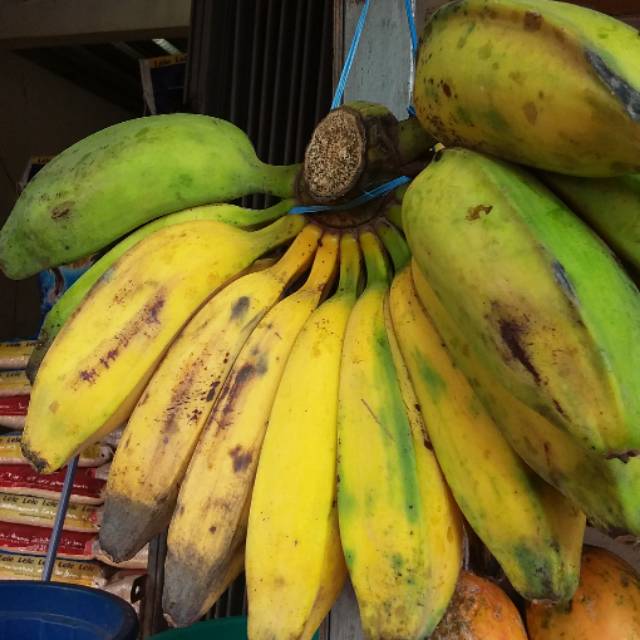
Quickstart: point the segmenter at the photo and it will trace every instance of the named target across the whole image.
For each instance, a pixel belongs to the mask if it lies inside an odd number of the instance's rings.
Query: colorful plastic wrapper
[[[0,551],[5,551],[46,556],[52,532],[51,528],[4,522],[0,522]],[[96,538],[96,532],[78,532],[62,531],[56,556],[60,558],[68,558],[82,560],[90,560],[95,558],[95,552],[93,543]]]
[[[32,352],[36,344],[35,340],[17,340],[11,341],[0,342],[0,370],[8,370],[25,369]]]
[[[0,464],[0,492],[7,493],[59,499],[62,489],[66,471],[66,467],[50,474],[38,474],[32,467],[25,465]],[[88,467],[78,469],[75,476],[70,501],[74,504],[89,504],[96,505],[104,503],[104,491],[108,474],[109,464],[101,467]]]
[[[30,395],[17,395],[15,396],[0,396],[0,426],[16,429],[23,429],[27,413]]]
[[[21,432],[14,433],[0,434],[0,464],[29,464],[22,454],[20,446],[21,442]],[[107,463],[112,459],[113,453],[113,449],[109,446],[105,444],[96,443],[86,447],[80,454],[79,467],[97,467]]]
[[[103,588],[107,585],[109,569],[100,563],[65,559],[56,559],[52,577],[53,581],[87,586],[97,588]],[[0,580],[41,580],[45,560],[44,556],[37,556],[5,552],[0,552]]]
[[[0,520],[9,523],[21,524],[52,528],[59,504],[57,500],[42,497],[4,493],[0,493]],[[69,504],[63,526],[63,530],[90,533],[95,533],[99,531],[102,515],[102,507],[88,504]]]
[[[0,397],[28,395],[31,393],[31,385],[24,370],[2,370],[0,373]]]

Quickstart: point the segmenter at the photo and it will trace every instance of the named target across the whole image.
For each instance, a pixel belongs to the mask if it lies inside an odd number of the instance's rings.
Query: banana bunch
[[[115,561],[130,558],[156,534],[169,525],[163,604],[166,615],[176,625],[190,624],[206,611],[244,567],[251,606],[251,638],[310,638],[335,601],[349,572],[358,594],[365,629],[372,638],[400,637],[419,638],[435,629],[453,593],[462,560],[462,518],[432,451],[410,379],[393,332],[388,304],[391,267],[380,237],[393,239],[395,260],[407,264],[410,255],[401,235],[389,222],[376,221],[357,230],[338,231],[290,214],[252,232],[221,221],[218,210],[205,215],[177,214],[175,222],[151,223],[106,255],[85,278],[92,285],[52,341],[37,372],[22,447],[33,464],[47,473],[62,466],[77,452],[124,422],[126,427],[110,471],[100,543]]]
[[[609,247],[634,268],[640,264],[635,224],[640,208],[639,175],[621,175],[640,170],[640,83],[637,33],[595,12],[548,0],[458,0],[439,10],[428,23],[418,62],[414,96],[418,117],[399,123],[383,106],[356,102],[333,111],[318,125],[301,166],[275,167],[260,162],[245,134],[226,121],[185,114],[144,118],[117,125],[77,143],[51,162],[25,190],[0,235],[0,267],[13,278],[108,248],[105,254],[65,293],[49,314],[27,370],[34,384],[22,442],[23,453],[41,472],[51,472],[119,426],[126,426],[109,472],[100,544],[115,561],[123,562],[168,527],[163,607],[168,620],[181,627],[197,620],[244,569],[247,578],[250,640],[310,639],[349,578],[355,592],[365,635],[372,640],[417,639],[450,632],[450,602],[460,605],[465,550],[475,536],[498,562],[511,590],[530,600],[566,605],[578,588],[585,523],[640,535],[640,293]],[[295,201],[335,202],[430,159],[430,165],[381,204],[311,218],[287,214]],[[228,201],[259,191],[284,198],[265,210],[246,210]],[[533,166],[535,174],[509,160]]]

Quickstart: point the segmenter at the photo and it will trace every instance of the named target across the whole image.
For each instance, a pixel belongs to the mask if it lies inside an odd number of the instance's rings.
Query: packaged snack
[[[57,500],[42,497],[4,493],[0,493],[0,520],[8,523],[23,524],[41,527],[53,527],[59,503]],[[85,504],[69,504],[63,526],[64,530],[71,531],[95,533],[99,531],[103,507]]]
[[[17,395],[15,396],[0,396],[0,426],[17,429],[23,429],[29,402],[30,395]]]
[[[0,342],[0,370],[6,370],[25,369],[30,356],[36,344],[36,340],[18,340],[10,341]]]
[[[0,397],[11,396],[29,395],[31,391],[31,385],[24,370],[20,369],[18,370],[14,370],[0,371]]]
[[[49,528],[12,523],[0,522],[0,551],[38,555],[46,555],[52,530]],[[80,560],[90,560],[95,558],[93,543],[96,537],[95,532],[78,532],[62,531],[56,556],[60,558],[68,558]]]
[[[22,495],[28,495],[55,499],[59,499],[62,490],[66,469],[64,468],[51,474],[39,474],[31,467],[27,465],[0,464],[0,492]],[[104,502],[104,491],[109,465],[104,465],[101,467],[81,468],[77,470],[74,481],[70,499],[71,503],[77,503],[98,505]]]
[[[108,570],[105,566],[93,561],[88,562],[75,560],[57,559],[54,564],[52,579],[54,581],[87,586],[97,588],[104,588],[107,583]],[[44,569],[45,557],[5,552],[0,552],[0,580],[40,580]]]
[[[0,464],[29,464],[22,454],[20,446],[21,440],[21,432],[14,432],[0,435]],[[113,458],[113,449],[108,445],[96,443],[85,448],[80,455],[79,467],[97,467],[107,463]]]

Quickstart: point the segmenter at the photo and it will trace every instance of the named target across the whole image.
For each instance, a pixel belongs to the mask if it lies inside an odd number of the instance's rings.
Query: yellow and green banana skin
[[[474,356],[466,338],[453,321],[414,262],[412,273],[415,286],[457,366],[462,370],[507,440],[525,462],[544,479],[573,501],[587,516],[591,524],[605,530],[619,531],[640,535],[640,458],[631,458],[626,462],[615,459],[608,460],[581,447],[567,434],[518,400],[494,379]]]
[[[233,540],[237,536],[243,508],[250,498],[261,449],[271,409],[288,356],[298,334],[332,282],[336,270],[339,238],[331,233],[322,237],[309,278],[303,287],[274,306],[262,319],[241,350],[221,390],[217,401],[203,429],[181,485],[177,504],[168,533],[163,608],[180,625],[192,623],[204,613],[209,592],[228,556]]]
[[[446,145],[471,148],[524,164],[565,174],[592,177],[605,177],[640,171],[640,43],[637,32],[634,28],[603,14],[567,3],[548,0],[458,0],[447,4],[437,11],[425,27],[417,63],[414,100],[418,117],[429,133]]]
[[[301,230],[306,221],[297,216],[288,216],[259,231],[247,232],[220,222],[199,220],[171,226],[160,230],[138,243],[106,272],[59,334],[44,359],[34,384],[22,442],[23,453],[39,471],[50,472],[61,467],[81,448],[105,435],[126,421],[164,352],[189,318],[217,289],[267,251],[289,240]]]
[[[394,327],[437,458],[458,505],[472,527],[498,561],[514,588],[527,599],[568,600],[578,585],[581,550],[586,518],[567,499],[540,478],[516,455],[486,411],[463,374],[455,367],[434,326],[421,304],[413,285],[409,267],[396,276],[391,289],[390,308]]]
[[[420,410],[420,406],[411,382],[409,372],[401,354],[390,311],[390,300],[388,295],[385,300],[385,321],[389,343],[402,394],[405,410],[410,422],[416,460],[416,467],[420,481],[420,493],[425,520],[424,555],[424,570],[429,579],[430,591],[429,606],[425,611],[422,632],[428,634],[433,632],[446,610],[453,595],[462,564],[463,534],[462,517],[436,459]]]
[[[96,252],[130,231],[157,217],[193,206],[229,201],[251,193],[263,192],[285,197],[292,197],[296,167],[273,167],[259,161],[247,136],[232,124],[223,120],[195,114],[171,114],[134,119],[97,132],[73,145],[54,158],[29,184],[21,195],[0,233],[0,268],[9,278],[24,278],[48,267],[67,263]]]
[[[640,294],[604,243],[537,180],[512,165],[469,150],[449,149],[415,179],[403,200],[403,224],[414,258],[441,301],[468,338],[475,355],[512,394],[573,436],[580,445],[604,455],[624,457],[640,447],[640,369],[635,365],[640,359]]]
[[[347,322],[356,297],[360,270],[360,255],[357,241],[351,234],[341,237],[341,281],[336,293],[312,314],[293,345],[272,408],[252,494],[246,548],[246,574],[249,609],[248,633],[250,640],[309,640],[339,594],[347,574],[339,535],[336,496],[337,405],[341,354]]]
[[[423,487],[426,476],[417,463],[412,430],[399,383],[385,323],[384,304],[388,288],[387,273],[379,242],[372,233],[366,232],[360,238],[367,265],[367,287],[354,306],[347,326],[341,364],[338,409],[338,508],[341,540],[351,580],[357,597],[362,625],[367,639],[422,638],[436,625],[446,606],[447,596],[452,594],[459,563],[455,519],[450,520],[451,536],[441,549],[443,556],[435,560],[426,556],[432,551],[440,524],[446,524],[446,514],[433,518],[429,509],[436,504],[443,506],[437,486]],[[435,490],[433,505],[424,504],[424,491]]]
[[[46,316],[38,337],[38,342],[29,360],[27,367],[27,374],[32,383],[48,348],[66,321],[80,304],[93,286],[108,269],[125,253],[143,239],[161,228],[194,220],[210,220],[222,222],[243,228],[247,228],[273,221],[288,211],[295,201],[289,199],[263,210],[251,210],[229,204],[203,205],[162,217],[143,226],[130,234],[97,260],[87,271],[80,276],[55,304]]]
[[[118,563],[133,556],[154,536],[168,525],[175,506],[178,489],[202,429],[239,352],[256,325],[278,300],[287,286],[304,272],[312,260],[322,231],[315,225],[307,225],[297,237],[285,255],[274,266],[241,277],[230,283],[204,305],[185,326],[164,356],[130,417],[111,466],[107,485],[100,537],[101,547]]]
[[[577,214],[588,223],[619,257],[632,267],[636,275],[640,273],[640,173],[608,178],[590,179],[545,172],[540,172],[540,179]]]

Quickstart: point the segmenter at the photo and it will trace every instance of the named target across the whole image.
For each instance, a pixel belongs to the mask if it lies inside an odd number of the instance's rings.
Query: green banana
[[[161,228],[193,220],[214,220],[242,228],[249,228],[273,221],[286,213],[294,204],[293,200],[287,199],[269,208],[261,210],[252,210],[229,204],[203,205],[165,216],[151,222],[131,233],[106,253],[84,273],[73,284],[58,300],[46,316],[40,331],[36,345],[29,359],[26,369],[27,376],[32,383],[43,358],[58,332],[102,275],[126,252],[144,238]]]
[[[611,176],[640,171],[640,40],[636,29],[604,14],[571,4],[549,0],[456,0],[445,5],[435,13],[425,27],[417,63],[414,100],[418,117],[427,131],[446,145],[472,148],[517,162],[560,173],[593,177]]]
[[[142,224],[166,214],[197,205],[229,201],[251,193],[262,192],[284,197],[292,197],[299,166],[270,166],[259,161],[247,136],[232,124],[223,120],[195,114],[170,114],[135,119],[112,126],[89,136],[66,149],[44,167],[24,190],[0,233],[0,268],[9,278],[24,278],[48,267],[63,264],[94,253]]]
[[[573,436],[581,446],[609,456],[627,457],[640,448],[640,367],[640,296],[637,289],[601,241],[553,195],[530,175],[506,163],[466,149],[447,149],[410,186],[403,202],[403,227],[416,262],[451,315],[468,338],[476,356],[512,394]]]
[[[581,217],[598,233],[617,255],[626,261],[636,272],[640,274],[640,173],[610,178],[588,179],[546,172],[540,174],[540,178],[576,213]]]
[[[464,334],[454,322],[414,263],[412,271],[414,284],[456,365],[462,370],[507,440],[525,462],[546,481],[572,500],[587,516],[592,525],[604,530],[628,532],[640,536],[640,459],[635,458],[625,461],[616,459],[608,460],[581,447],[567,434],[518,400],[496,381],[473,353]]]

